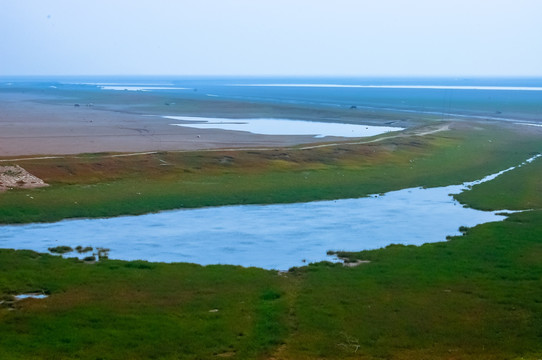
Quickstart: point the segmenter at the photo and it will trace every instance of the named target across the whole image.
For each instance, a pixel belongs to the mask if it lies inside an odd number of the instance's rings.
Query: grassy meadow
[[[515,213],[503,222],[482,224],[444,242],[415,246],[391,245],[384,249],[340,254],[343,258],[370,261],[355,267],[326,263],[313,264],[284,273],[232,266],[208,266],[103,260],[91,263],[28,251],[0,250],[0,357],[4,359],[476,359],[540,359],[542,355],[542,158],[456,196],[463,204],[482,209],[533,209],[527,212]],[[113,157],[109,154],[90,154],[59,159],[30,160],[18,164],[50,184],[49,188],[9,191],[0,195],[0,223],[21,223],[56,220],[69,217],[92,217],[136,214],[174,208],[254,203],[275,203],[363,196],[407,187],[448,185],[473,180],[520,163],[542,149],[541,135],[485,124],[455,123],[451,130],[424,136],[398,137],[367,144],[342,145],[304,150],[297,148],[262,151],[163,153],[126,157]],[[46,293],[49,298],[14,301],[13,295],[30,292]]]

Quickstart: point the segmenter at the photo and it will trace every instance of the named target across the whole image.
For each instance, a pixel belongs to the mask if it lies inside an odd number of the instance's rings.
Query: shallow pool
[[[368,137],[394,131],[400,131],[404,128],[384,126],[375,126],[355,124],[337,123],[309,121],[288,119],[262,118],[245,118],[239,119],[213,118],[182,116],[164,116],[164,118],[175,120],[184,121],[183,123],[175,123],[170,125],[203,129],[218,129],[234,131],[243,131],[256,134],[271,135],[307,135],[319,138],[328,136],[345,137]]]

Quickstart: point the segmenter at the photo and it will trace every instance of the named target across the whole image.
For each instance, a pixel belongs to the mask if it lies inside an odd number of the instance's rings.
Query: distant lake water
[[[150,76],[130,77],[108,76],[82,77],[74,77],[35,78],[29,77],[6,77],[0,80],[0,90],[28,86],[33,88],[40,86],[58,92],[76,90],[105,92],[118,91],[132,92],[137,91],[166,95],[171,94],[174,99],[227,100],[279,104],[290,104],[304,106],[330,108],[350,108],[367,111],[389,111],[407,115],[412,113],[425,114],[444,119],[460,119],[466,117],[507,121],[532,121],[540,123],[542,111],[542,77],[504,78],[457,78],[435,77],[421,78],[391,77],[300,77],[202,77]]]
[[[460,185],[432,188],[411,188],[363,198],[288,204],[232,206],[177,210],[137,216],[127,216],[103,219],[89,219],[67,220],[54,223],[0,226],[0,248],[29,249],[45,253],[48,248],[62,245],[102,247],[110,249],[109,258],[128,260],[144,260],[160,262],[188,262],[202,264],[230,264],[283,270],[311,262],[334,259],[325,253],[329,250],[357,251],[384,247],[390,244],[420,245],[425,243],[445,241],[447,235],[459,235],[459,226],[472,226],[486,222],[503,220],[505,216],[464,207],[450,195],[482,182],[489,181],[503,173],[515,169],[509,168],[480,180]],[[537,156],[525,161],[532,162]],[[65,256],[76,256],[75,252]]]

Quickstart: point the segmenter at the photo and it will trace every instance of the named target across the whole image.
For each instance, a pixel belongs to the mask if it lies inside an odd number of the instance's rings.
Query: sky
[[[542,76],[542,0],[241,0],[0,0],[0,75],[207,75],[322,76]]]

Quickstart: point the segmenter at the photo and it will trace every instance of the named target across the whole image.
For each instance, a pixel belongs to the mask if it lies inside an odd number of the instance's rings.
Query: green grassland
[[[466,235],[419,247],[394,245],[378,250],[339,254],[343,257],[370,261],[353,268],[331,263],[313,264],[284,273],[231,266],[208,266],[103,260],[94,264],[28,251],[0,250],[0,353],[4,359],[382,359],[538,359],[542,357],[542,158],[487,183],[481,184],[457,196],[464,204],[483,209],[534,209],[528,212],[516,213],[503,222],[483,224],[467,230]],[[238,151],[232,152],[162,153],[137,157],[111,158],[104,154],[62,159],[29,161],[20,165],[52,184],[49,188],[5,192],[0,195],[1,221],[5,223],[53,220],[73,216],[100,216],[153,211],[169,208],[242,203],[269,203],[360,196],[406,187],[447,185],[475,179],[518,164],[541,150],[541,136],[488,125],[465,126],[423,137],[394,138],[366,145],[345,145],[307,150],[286,149],[257,152]],[[13,301],[12,294],[43,291],[49,298]]]
[[[476,186],[469,190],[455,196],[459,201],[468,203],[473,207],[484,210],[487,209],[507,209],[511,210],[542,209],[542,161],[538,159],[531,164],[519,167],[513,171],[500,176],[493,181]]]
[[[169,265],[138,262],[104,261],[91,265],[74,260],[64,260],[58,257],[25,251],[0,250],[1,285],[2,293],[7,289],[38,290],[51,294],[50,298],[43,301],[28,300],[0,310],[0,351],[3,359],[43,359],[77,358],[94,359],[211,358],[217,354],[234,352],[242,358],[252,358],[265,351],[269,351],[286,337],[287,331],[285,323],[287,316],[285,291],[287,287],[283,279],[268,271],[226,266],[201,266],[189,264],[175,264]]]

